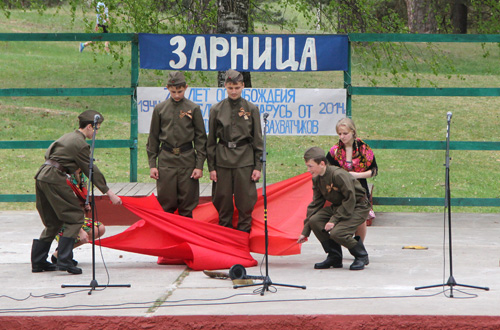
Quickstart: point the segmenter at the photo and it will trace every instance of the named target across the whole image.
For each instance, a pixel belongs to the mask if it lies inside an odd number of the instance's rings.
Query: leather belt
[[[68,169],[61,165],[61,164],[54,160],[49,159],[47,160],[46,160],[44,164],[49,165],[55,168],[64,173],[69,173]]]
[[[180,154],[190,150],[193,149],[193,146],[191,142],[184,144],[179,147],[172,147],[165,143],[163,143],[161,147],[162,149],[175,155],[180,155]]]
[[[245,145],[251,143],[246,139],[236,142],[227,142],[221,139],[220,138],[218,143],[225,146],[230,149],[234,149]]]

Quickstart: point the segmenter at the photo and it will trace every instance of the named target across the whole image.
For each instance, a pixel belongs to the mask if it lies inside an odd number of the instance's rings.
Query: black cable
[[[446,292],[451,290],[447,289],[434,294],[420,295],[384,296],[339,297],[317,298],[285,299],[271,300],[242,301],[234,302],[217,302],[239,296],[254,295],[258,293],[248,293],[236,294],[219,298],[197,299],[186,299],[164,302],[155,308],[180,307],[207,306],[218,305],[231,305],[263,303],[278,303],[301,302],[310,302],[344,300],[392,299],[424,298],[437,296],[443,293],[447,298]],[[127,306],[130,305],[143,305],[156,304],[158,301],[148,301],[146,302],[132,302],[116,304],[100,305],[75,305],[63,307],[51,307],[45,306],[20,309],[0,309],[0,314],[10,313],[45,312],[77,311],[96,310],[123,310],[143,308],[145,306]],[[478,297],[478,295],[454,289],[469,296],[461,298],[459,299],[469,299]],[[206,303],[193,303],[189,304],[185,303],[190,301],[200,301]],[[87,290],[79,290],[82,292]]]

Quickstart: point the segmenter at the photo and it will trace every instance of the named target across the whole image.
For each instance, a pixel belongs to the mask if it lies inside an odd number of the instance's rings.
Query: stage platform
[[[181,265],[169,266],[157,265],[155,257],[108,249],[96,249],[96,279],[99,285],[131,284],[130,288],[98,288],[89,295],[89,289],[60,288],[62,284],[89,285],[92,279],[91,246],[87,245],[75,249],[75,256],[83,270],[83,275],[71,275],[65,272],[31,273],[30,254],[32,239],[39,236],[42,226],[37,212],[1,211],[0,220],[4,232],[0,239],[0,275],[2,286],[0,290],[0,329],[26,328],[49,329],[65,326],[78,329],[134,329],[143,328],[166,329],[369,329],[500,329],[500,218],[498,214],[452,214],[453,228],[453,270],[456,283],[490,288],[489,291],[456,286],[450,299],[450,286],[415,291],[415,287],[446,283],[449,277],[449,265],[444,214],[423,213],[378,213],[376,221],[368,230],[366,246],[370,256],[370,264],[365,270],[355,272],[347,269],[353,258],[344,249],[344,269],[314,270],[313,263],[323,260],[325,255],[314,237],[302,246],[302,255],[269,257],[269,276],[274,283],[305,285],[307,290],[276,286],[262,296],[253,292],[263,286],[234,289],[231,280],[209,278],[200,271],[192,271]],[[260,266],[246,269],[249,275],[264,273],[263,255],[253,254]],[[121,232],[128,226],[109,226],[105,237]],[[422,246],[428,249],[403,249],[404,246]]]

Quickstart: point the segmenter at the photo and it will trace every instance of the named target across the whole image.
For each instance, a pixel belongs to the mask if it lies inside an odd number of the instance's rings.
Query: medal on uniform
[[[338,191],[338,188],[333,186],[335,185],[333,183],[329,185],[326,185],[327,192],[330,193],[332,190],[337,191]]]
[[[238,113],[240,117],[244,117],[245,120],[248,120],[251,114],[250,112],[245,112],[244,108],[240,108],[239,112]]]
[[[179,118],[181,119],[185,116],[190,117],[188,118],[192,119],[192,110],[189,110],[186,112],[182,110],[180,110]]]

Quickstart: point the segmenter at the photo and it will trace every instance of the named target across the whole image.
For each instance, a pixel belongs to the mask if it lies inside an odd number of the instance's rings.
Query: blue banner
[[[139,37],[140,57],[140,68],[148,69],[194,71],[224,71],[231,68],[240,71],[290,71],[294,72],[309,71],[346,71],[348,67],[348,35],[204,35],[172,35],[148,34],[140,33]]]

